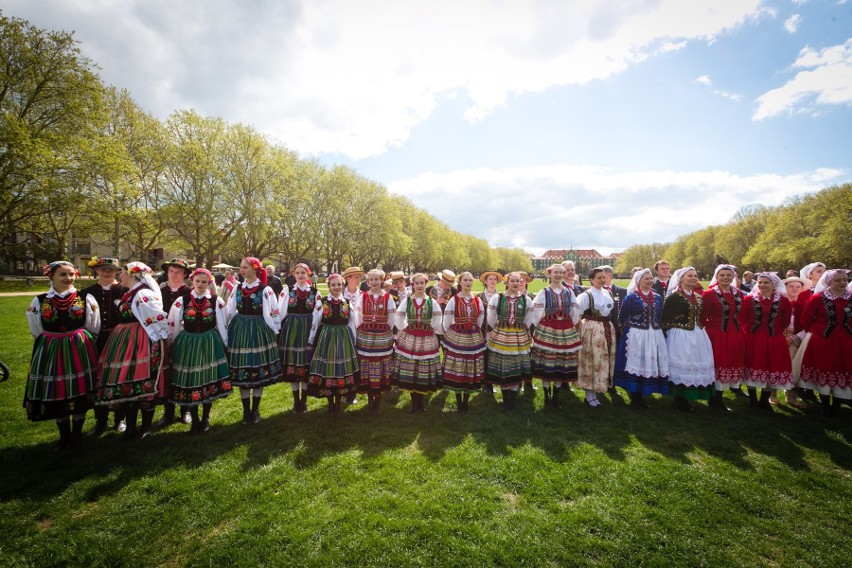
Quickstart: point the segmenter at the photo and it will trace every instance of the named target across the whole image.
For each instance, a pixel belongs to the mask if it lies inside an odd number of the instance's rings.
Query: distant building
[[[591,269],[603,265],[614,265],[618,257],[622,253],[614,253],[609,256],[604,256],[594,249],[549,249],[541,257],[531,257],[533,269],[536,273],[542,273],[551,265],[555,263],[560,263],[566,260],[570,260],[574,262],[578,274],[586,277]]]

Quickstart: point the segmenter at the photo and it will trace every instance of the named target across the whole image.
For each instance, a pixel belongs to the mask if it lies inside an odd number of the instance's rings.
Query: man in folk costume
[[[160,284],[164,312],[168,314],[175,301],[189,291],[190,287],[185,283],[191,272],[187,261],[180,258],[173,258],[160,266],[166,274],[167,280]],[[157,425],[161,428],[169,425],[175,421],[175,404],[167,399],[164,403],[164,415]],[[184,423],[188,424],[192,421],[188,409],[182,408],[182,419]],[[166,352],[166,372],[164,376],[168,377],[169,352]]]
[[[666,297],[671,274],[670,262],[661,259],[654,263],[654,272],[656,277],[652,287],[652,289],[663,297]]]
[[[584,292],[586,290],[583,286],[576,282],[576,267],[574,262],[570,260],[566,260],[561,263],[565,271],[565,278],[562,286],[569,288],[574,293],[575,297]]]
[[[395,303],[398,306],[404,303],[411,291],[406,287],[404,271],[392,271],[389,275],[392,285],[389,292]]]
[[[85,300],[87,296],[92,296],[96,301],[99,307],[101,326],[96,342],[97,353],[101,353],[113,329],[119,322],[118,306],[123,295],[127,292],[127,288],[123,286],[117,281],[117,277],[121,270],[119,259],[110,257],[96,257],[89,261],[88,265],[94,272],[97,279],[96,283],[80,291],[80,296]],[[89,436],[100,436],[106,429],[110,410],[114,410],[114,429],[119,433],[124,432],[126,426],[123,410],[118,406],[112,406],[103,405],[94,407],[95,421],[95,427],[89,432]]]

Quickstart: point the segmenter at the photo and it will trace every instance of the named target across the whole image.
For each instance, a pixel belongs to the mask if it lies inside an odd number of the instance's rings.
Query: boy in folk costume
[[[191,289],[185,282],[191,272],[187,261],[180,258],[173,258],[160,266],[165,273],[168,279],[160,285],[163,302],[163,311],[168,314],[174,302]],[[165,400],[164,405],[164,415],[157,425],[161,428],[169,425],[175,421],[175,404],[170,400]],[[185,423],[189,423],[191,419],[187,410],[182,406],[182,418]],[[170,378],[168,352],[165,361],[166,377]]]

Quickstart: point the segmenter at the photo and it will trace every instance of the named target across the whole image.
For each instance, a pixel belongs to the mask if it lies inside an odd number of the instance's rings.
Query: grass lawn
[[[845,406],[836,418],[823,418],[815,407],[802,412],[782,405],[771,415],[750,411],[742,400],[728,400],[736,412],[723,416],[702,406],[689,415],[675,411],[669,398],[653,398],[650,411],[633,412],[620,397],[596,409],[584,406],[580,395],[564,396],[561,410],[542,409],[542,395],[521,394],[518,412],[504,416],[492,395],[474,396],[469,415],[456,415],[453,396],[435,395],[425,415],[407,415],[408,397],[387,396],[379,416],[368,415],[363,398],[336,422],[326,415],[324,402],[312,401],[307,415],[293,415],[289,387],[280,384],[265,391],[260,425],[242,426],[238,396],[214,403],[211,433],[202,437],[188,436],[185,425],[174,425],[141,442],[126,443],[112,432],[71,452],[53,453],[56,425],[28,423],[20,407],[31,344],[24,317],[28,297],[0,298],[0,358],[12,367],[12,378],[0,386],[0,519],[0,566],[459,566],[665,565],[670,566],[844,566],[849,560],[852,520],[852,411]]]

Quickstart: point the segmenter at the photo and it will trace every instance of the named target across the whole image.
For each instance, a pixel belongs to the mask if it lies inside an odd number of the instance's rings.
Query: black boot
[[[551,406],[554,408],[560,408],[559,396],[561,388],[552,385],[551,389],[552,393],[551,398]]]
[[[124,410],[126,419],[126,428],[124,434],[124,440],[128,441],[138,439],[137,420],[139,411],[139,407],[138,403],[128,403]]]
[[[198,413],[198,406],[194,406],[189,409],[189,413],[191,418],[191,427],[188,434],[194,435],[199,433],[200,427],[200,419]]]
[[[463,412],[468,414],[469,410],[469,402],[470,394],[466,392],[463,396],[462,402]]]
[[[546,407],[550,405],[551,403],[551,391],[552,387],[548,386],[544,386],[543,388],[544,398],[544,406]]]
[[[154,410],[153,406],[149,408],[141,408],[141,427],[140,438],[143,439],[151,435],[152,431],[152,426],[154,414]]]
[[[301,397],[300,390],[292,391],[293,399],[293,405],[292,409],[295,414],[301,412]]]
[[[203,404],[203,408],[201,420],[199,427],[199,433],[205,433],[209,432],[210,428],[209,423],[209,417],[212,406],[212,402]]]
[[[109,410],[107,406],[103,405],[99,405],[94,407],[95,424],[94,428],[88,433],[88,436],[93,437],[99,437],[107,430]]]
[[[458,414],[459,413],[463,412],[462,401],[462,394],[460,393],[456,393],[455,395],[457,410]]]
[[[55,450],[60,451],[65,450],[69,446],[71,439],[71,426],[69,420],[63,420],[57,422],[58,429],[60,434],[60,438]]]
[[[175,406],[172,402],[168,402],[164,404],[164,413],[162,418],[157,424],[157,428],[163,428],[168,426],[175,421]]]
[[[836,397],[833,397],[833,398],[830,411],[832,416],[836,416],[838,414],[840,407],[843,402],[843,400]]]
[[[755,409],[759,408],[759,403],[756,388],[752,387],[748,387],[748,394],[750,402],[749,408]]]
[[[71,436],[69,446],[69,448],[76,448],[80,446],[85,419],[86,418],[72,419],[71,430]]]
[[[503,410],[507,413],[511,411],[511,401],[510,399],[512,390],[506,389],[501,389],[502,398],[503,404]]]
[[[242,398],[241,400],[243,408],[243,418],[241,422],[243,424],[250,424],[252,421],[251,402],[249,398]]]
[[[341,412],[341,407],[343,399],[342,395],[333,395],[333,409],[334,407],[333,414],[334,418],[336,419],[340,416]],[[347,395],[347,401],[349,398]]]
[[[331,395],[329,395],[325,398],[327,398],[328,406],[328,413],[332,415],[335,413],[334,397]]]
[[[482,388],[483,392],[493,394],[494,392],[493,384],[488,383],[484,383]]]
[[[723,391],[716,391],[715,396],[711,399],[714,403],[713,407],[724,412],[731,412],[731,409],[725,404],[723,395]]]
[[[376,394],[374,395],[373,396],[373,411],[374,413],[378,414],[380,410],[381,394]]]
[[[690,404],[685,397],[681,396],[677,396],[675,399],[675,403],[679,411],[690,412],[694,410]]]
[[[733,394],[738,398],[744,398],[748,396],[748,395],[743,392],[742,387],[743,386],[738,386],[730,389]]]
[[[125,411],[123,407],[118,407],[114,412],[114,417],[113,430],[118,433],[122,433],[125,432],[126,428]]]
[[[804,400],[811,403],[815,404],[819,402],[813,390],[803,388],[799,387],[799,397]],[[823,397],[820,395],[820,399]]]
[[[630,395],[630,407],[635,410],[642,410],[642,405],[640,401],[642,396],[641,393],[633,392]]]
[[[261,419],[259,408],[261,397],[259,396],[255,396],[252,398],[251,417],[251,423],[259,423]]]
[[[531,379],[524,382],[524,393],[527,394],[535,396],[535,391],[538,388],[534,386],[532,379]]]
[[[831,395],[826,395],[820,394],[819,398],[821,402],[822,410],[822,416],[831,416],[832,412]]]
[[[772,389],[762,388],[759,401],[758,406],[761,411],[770,412],[774,411],[770,403],[770,397],[772,393]]]

